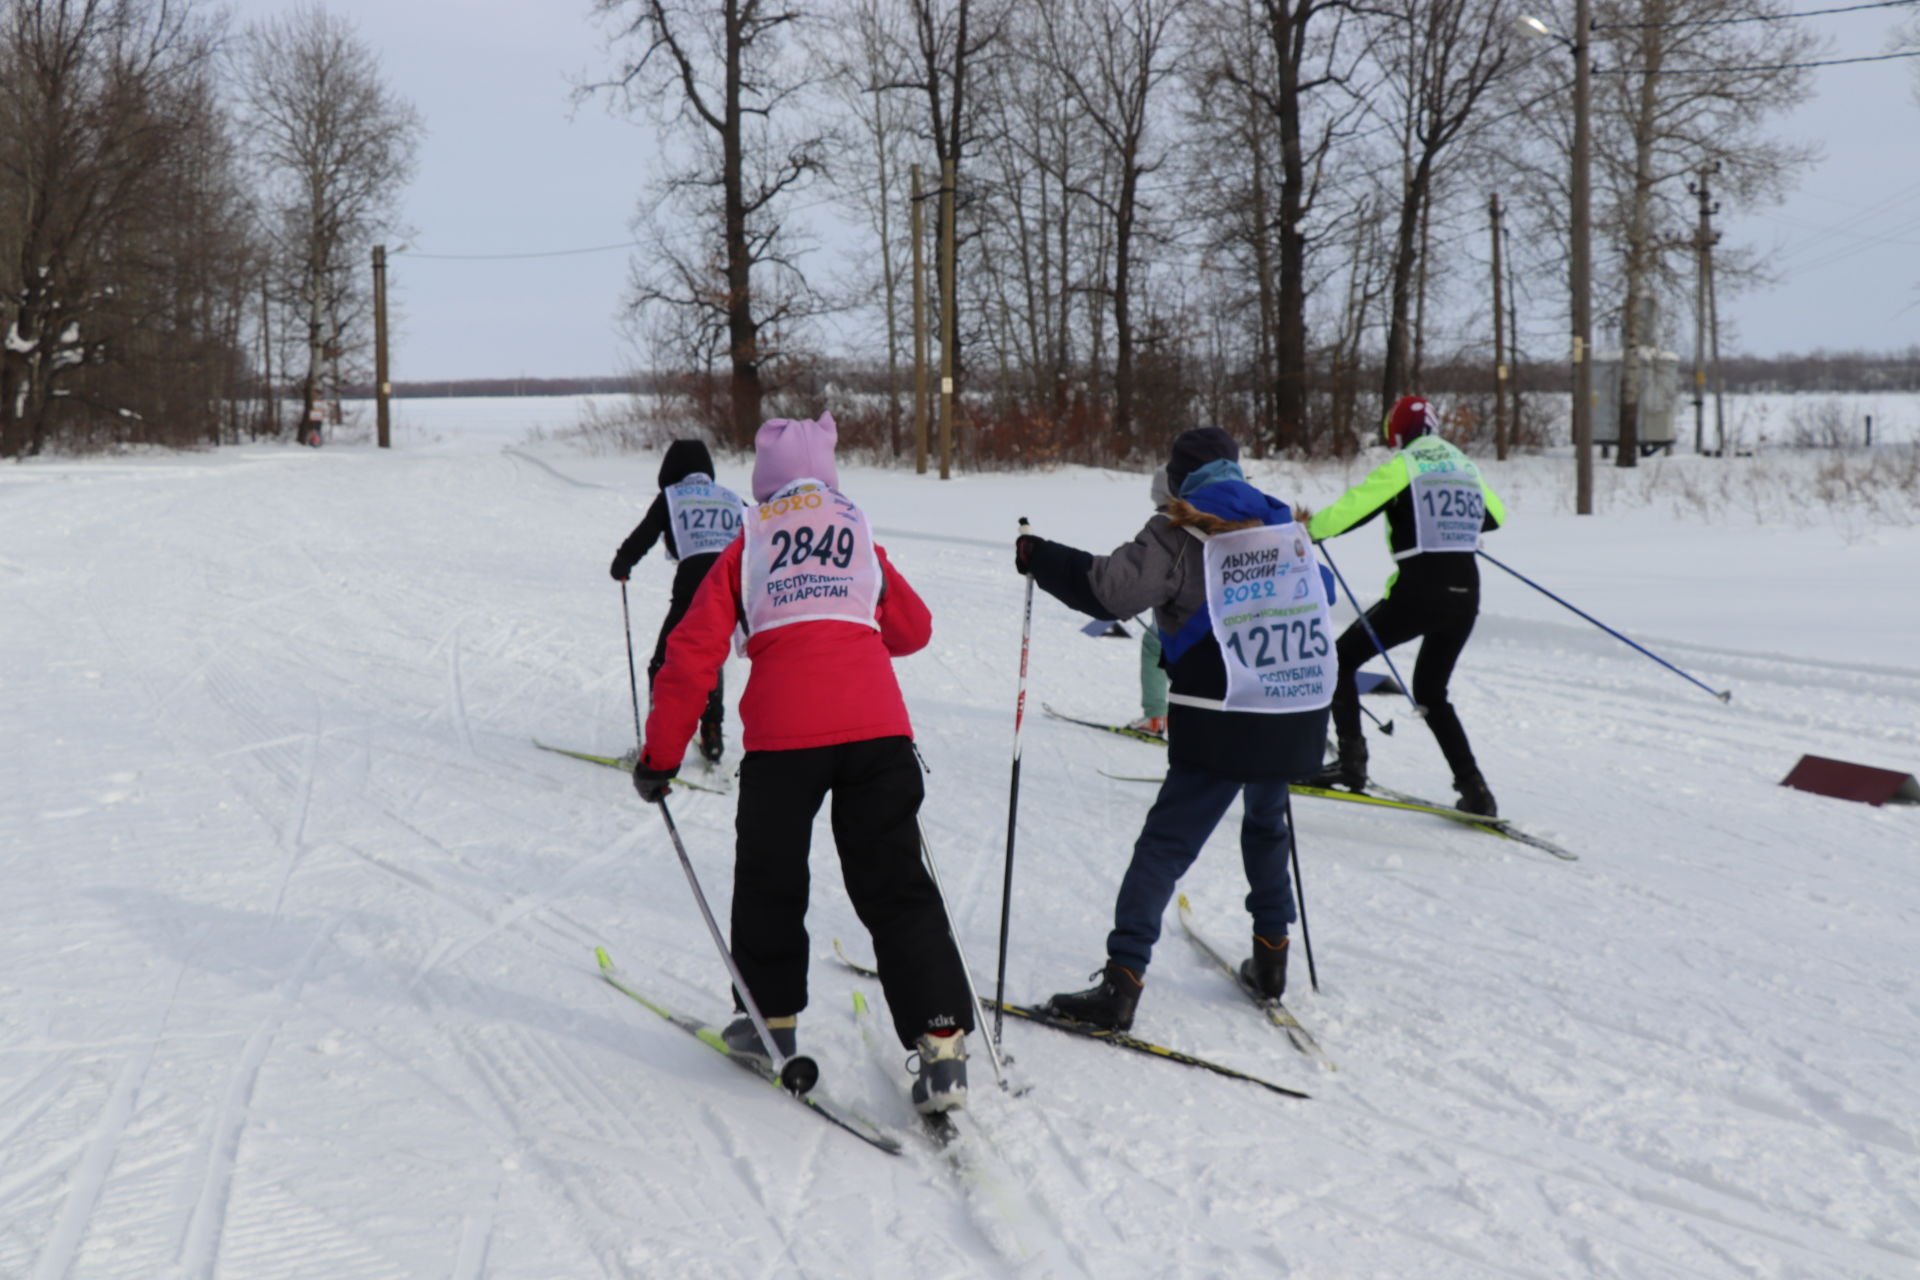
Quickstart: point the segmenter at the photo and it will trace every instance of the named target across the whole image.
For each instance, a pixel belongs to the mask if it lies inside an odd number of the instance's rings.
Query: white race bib
[[[742,499],[703,474],[697,473],[663,489],[673,536],[670,551],[677,549],[676,559],[721,552],[741,530],[746,509]]]
[[[1321,577],[1305,527],[1291,523],[1215,534],[1204,544],[1204,567],[1210,623],[1227,672],[1225,710],[1270,713],[1291,713],[1323,709],[1331,704],[1337,670]]]
[[[1405,462],[1411,472],[1410,493],[1414,508],[1417,553],[1473,552],[1478,548],[1485,513],[1485,500],[1480,476],[1474,463],[1449,445],[1436,449],[1418,447],[1424,440],[1406,452]]]
[[[801,479],[790,483],[748,514],[743,552],[742,593],[747,631],[754,634],[796,622],[827,620],[847,621],[879,629],[876,614],[884,579],[866,517],[855,505],[816,479]]]

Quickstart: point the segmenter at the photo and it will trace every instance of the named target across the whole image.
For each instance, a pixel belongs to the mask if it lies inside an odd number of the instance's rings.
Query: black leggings
[[[646,669],[650,698],[654,680],[665,662],[667,645],[671,632],[688,610],[692,600],[692,591],[687,591],[684,596],[677,590],[670,600],[669,610],[659,630],[655,649]],[[724,722],[724,667],[716,670],[715,683],[701,717],[703,723],[718,726]]]
[[[1383,647],[1390,649],[1416,637],[1424,637],[1413,671],[1411,694],[1420,706],[1456,781],[1477,777],[1478,771],[1466,734],[1447,696],[1448,681],[1477,620],[1478,586],[1454,585],[1409,589],[1403,581],[1397,590],[1371,607],[1365,615]],[[1361,714],[1355,674],[1359,668],[1379,651],[1364,625],[1357,619],[1337,641],[1339,671],[1331,714],[1339,741],[1356,743],[1362,739]]]
[[[809,939],[805,924],[809,892],[808,854],[815,814],[831,791],[831,823],[845,886],[856,913],[871,935],[880,979],[900,1042],[907,1047],[932,1028],[951,1027],[971,1031],[975,1024],[966,977],[936,887],[922,860],[917,815],[924,795],[921,771],[909,738],[899,736],[796,750],[747,752],[741,763],[731,927],[732,950],[742,976],[766,1017],[796,1014],[806,1006]]]

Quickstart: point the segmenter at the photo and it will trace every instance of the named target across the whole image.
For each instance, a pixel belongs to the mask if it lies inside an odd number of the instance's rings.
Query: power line
[[[1755,14],[1728,18],[1686,19],[1664,22],[1616,23],[1594,24],[1592,29],[1598,31],[1652,29],[1668,29],[1684,27],[1728,25],[1749,22],[1781,21],[1883,8],[1908,6],[1920,2],[1920,0],[1874,0],[1874,2],[1824,9],[1773,14]]]
[[[1639,68],[1593,68],[1592,75],[1657,75],[1718,74],[1773,71],[1865,63],[1920,57],[1920,49],[1888,54],[1824,60],[1775,64],[1714,67],[1662,68],[1657,69]]]

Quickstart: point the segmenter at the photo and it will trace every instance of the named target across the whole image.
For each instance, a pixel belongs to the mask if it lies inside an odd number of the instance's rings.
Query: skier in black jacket
[[[737,495],[714,482],[714,465],[704,441],[678,438],[669,445],[658,472],[659,492],[642,519],[617,550],[610,567],[611,577],[625,583],[633,567],[664,534],[668,558],[678,561],[668,606],[647,671],[649,690],[665,661],[667,638],[689,608],[696,591],[720,553],[741,531],[745,504]],[[706,762],[717,763],[723,752],[723,675],[718,672],[700,723],[699,750]]]

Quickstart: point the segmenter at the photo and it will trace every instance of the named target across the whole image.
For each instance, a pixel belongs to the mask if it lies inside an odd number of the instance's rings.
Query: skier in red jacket
[[[735,631],[743,626],[751,672],[740,702],[742,743],[731,932],[732,954],[784,1057],[795,1053],[796,1015],[807,1005],[809,846],[814,816],[830,791],[833,832],[849,897],[872,937],[880,978],[900,1041],[921,1058],[913,1099],[922,1112],[949,1110],[965,1104],[965,1034],[975,1026],[969,988],[937,888],[921,859],[918,813],[924,790],[910,722],[891,661],[924,648],[932,634],[928,608],[876,543],[864,514],[837,491],[833,419],[820,420],[770,420],[757,432],[753,495],[744,534],[722,550],[668,642],[633,779],[641,797],[656,803],[667,794]],[[741,1016],[722,1035],[737,1052],[765,1053],[750,1019]]]

